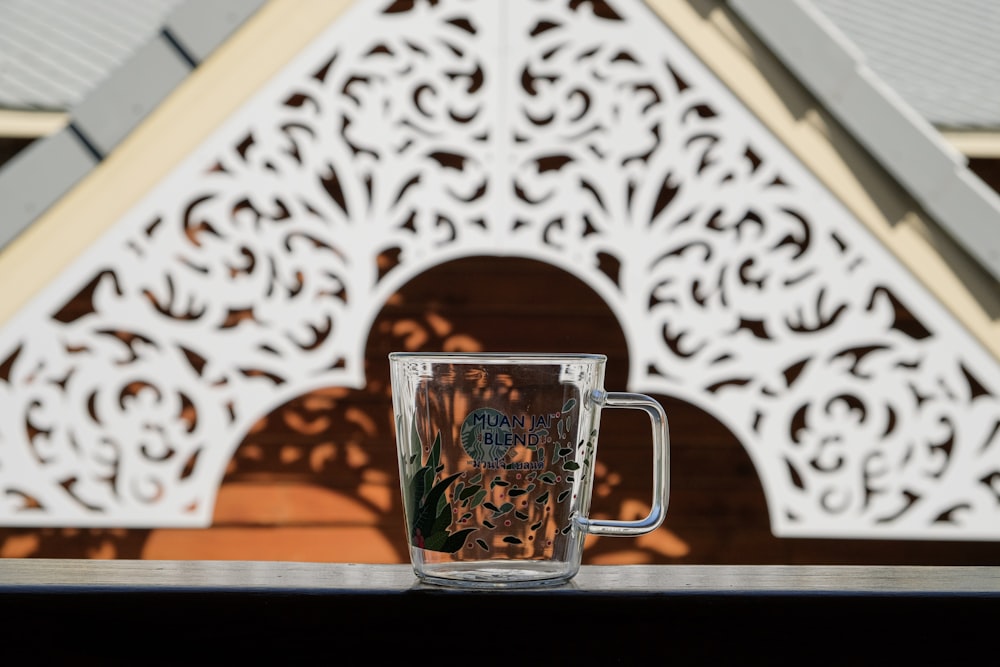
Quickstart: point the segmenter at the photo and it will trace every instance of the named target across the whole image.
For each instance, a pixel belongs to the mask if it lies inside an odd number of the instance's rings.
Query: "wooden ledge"
[[[0,559],[0,596],[13,593],[49,594],[101,592],[123,594],[150,593],[171,591],[222,594],[257,592],[327,594],[403,594],[423,591],[475,595],[485,593],[420,584],[409,565],[251,561],[116,560],[46,559]],[[502,591],[514,595],[623,595],[648,597],[705,594],[761,596],[766,595],[838,595],[977,596],[1000,597],[1000,566],[811,566],[633,565],[611,566],[585,565],[571,582],[564,585]]]
[[[0,604],[6,648],[39,658],[78,659],[102,664],[215,663],[221,660],[338,662],[346,657],[382,665],[388,657],[410,661],[481,664],[562,664],[571,660],[634,664],[634,660],[680,664],[765,660],[770,664],[900,664],[905,661],[951,663],[984,655],[1000,614],[1000,567],[724,566],[585,566],[572,582],[557,587],[495,591],[451,589],[418,584],[408,565],[380,565],[233,561],[123,561],[0,559]]]

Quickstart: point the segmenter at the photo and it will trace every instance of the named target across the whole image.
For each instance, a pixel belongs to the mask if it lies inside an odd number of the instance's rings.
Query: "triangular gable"
[[[630,349],[629,390],[677,396],[712,413],[737,435],[758,467],[776,535],[940,539],[997,539],[1000,462],[1000,370],[996,359],[720,81],[643,3],[400,3],[355,3],[128,209],[107,219],[107,229],[0,330],[0,485],[4,490],[0,521],[9,525],[206,525],[225,464],[253,421],[295,395],[326,385],[362,386],[365,340],[381,305],[406,281],[449,258],[508,254],[545,261],[579,277],[606,301],[621,323]],[[93,288],[90,313],[64,313],[64,306],[88,285]]]

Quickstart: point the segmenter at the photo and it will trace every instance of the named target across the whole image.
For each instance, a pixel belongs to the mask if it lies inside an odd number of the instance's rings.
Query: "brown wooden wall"
[[[362,390],[331,388],[300,397],[259,420],[238,448],[220,489],[212,527],[205,529],[109,530],[0,528],[0,557],[35,557],[268,560],[393,563],[407,562],[390,401],[387,354],[395,350],[600,352],[609,356],[607,389],[626,390],[627,352],[621,329],[606,305],[585,284],[557,269],[534,261],[499,258],[472,258],[437,267],[409,283],[385,305],[370,334],[366,353],[368,386]],[[764,497],[752,463],[736,439],[712,417],[672,397],[658,396],[668,410],[672,443],[672,491],[667,521],[659,531],[644,537],[591,539],[585,551],[586,563],[806,564],[1000,564],[1000,543],[776,539],[770,534]],[[603,416],[593,514],[606,517],[635,518],[646,513],[649,494],[648,419],[640,412],[609,410]]]

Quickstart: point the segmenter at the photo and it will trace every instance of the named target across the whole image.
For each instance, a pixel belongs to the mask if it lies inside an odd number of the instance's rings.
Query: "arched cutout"
[[[474,257],[439,264],[409,281],[386,302],[372,326],[365,352],[366,387],[359,390],[336,388],[314,391],[288,402],[257,423],[237,450],[221,487],[214,525],[206,530],[154,531],[143,557],[162,557],[177,553],[180,542],[205,555],[226,553],[226,530],[238,541],[256,526],[260,546],[242,558],[271,558],[280,543],[285,558],[340,561],[407,562],[392,423],[387,356],[393,350],[601,352],[609,356],[607,388],[627,389],[628,354],[622,329],[603,300],[574,275],[542,262],[520,258]],[[678,497],[663,529],[639,540],[605,538],[588,542],[584,562],[661,563],[718,559],[725,556],[692,552],[688,530],[727,535],[754,533],[754,541],[767,536],[767,514],[760,485],[740,444],[722,426],[685,402],[660,397],[670,408],[674,426],[674,456],[686,469],[692,460],[709,453],[699,464],[709,464],[697,478],[689,474],[674,485]],[[647,424],[642,415],[605,412],[593,514],[618,518],[642,510],[649,497]],[[284,502],[285,509],[263,508],[257,513],[226,507],[234,493],[241,495],[256,484],[267,502]],[[706,480],[713,485],[709,509],[717,519],[688,515],[706,510],[705,491],[691,488]],[[306,498],[318,498],[317,487],[338,498],[326,503],[326,509],[301,505]],[[267,517],[283,511],[293,528],[267,527]],[[694,543],[715,547],[712,538],[694,537]],[[754,508],[754,520],[746,521],[749,507]],[[311,545],[295,545],[295,540],[311,540]],[[527,304],[519,296],[534,295]],[[706,419],[712,422],[706,439]],[[352,541],[370,539],[367,546]],[[314,531],[304,530],[311,520]]]
[[[144,558],[171,557],[383,562],[406,562],[390,412],[386,355],[393,349],[484,349],[596,351],[610,355],[608,388],[624,388],[628,363],[624,339],[613,315],[597,295],[569,273],[543,263],[525,259],[478,257],[441,264],[412,279],[390,298],[377,316],[365,348],[367,385],[363,390],[332,388],[312,391],[287,402],[259,420],[237,450],[220,491],[216,514],[223,519],[207,529],[144,530],[53,528],[9,528],[0,530],[0,557]],[[771,536],[762,489],[752,463],[735,437],[714,417],[679,399],[658,395],[669,413],[672,439],[672,498],[665,525],[650,538],[608,539],[589,543],[583,558],[589,563],[804,564],[992,564],[1000,561],[1000,545],[989,543],[782,539]],[[643,419],[634,421],[619,411],[605,413],[599,460],[607,463],[596,485],[594,512],[606,515],[627,512],[647,497],[641,472],[648,459]],[[529,305],[509,299],[511,276],[546,286]],[[253,505],[267,504],[263,513],[249,518],[244,500],[255,495]],[[533,326],[546,320],[562,322],[560,328]]]
[[[364,446],[373,461],[368,470],[378,469],[382,491],[390,493],[392,508],[378,520],[379,539],[392,544],[401,563],[407,559],[398,489],[386,356],[392,350],[530,350],[603,352],[609,356],[607,388],[626,388],[629,360],[625,340],[617,320],[602,298],[571,273],[543,262],[521,258],[482,256],[451,261],[435,266],[412,278],[388,299],[373,323],[365,351],[366,390],[352,392],[354,401],[369,401],[363,412],[379,424]],[[665,525],[653,535],[634,539],[605,538],[589,542],[583,556],[586,563],[799,564],[990,564],[1000,561],[1000,544],[990,543],[872,540],[782,539],[771,534],[765,498],[754,464],[736,437],[716,417],[681,399],[654,394],[666,407],[670,420],[672,443],[672,498]],[[606,463],[595,486],[594,514],[623,517],[649,498],[642,471],[648,460],[643,417],[610,410],[603,417],[599,461]],[[329,560],[344,560],[336,530],[327,529],[318,534]],[[347,390],[315,391],[288,404],[290,408],[313,401],[322,403],[330,393],[346,398]],[[529,304],[514,295],[534,294]],[[356,493],[334,484],[342,493]],[[525,281],[529,284],[513,285],[512,280]],[[546,288],[531,290],[531,283]]]

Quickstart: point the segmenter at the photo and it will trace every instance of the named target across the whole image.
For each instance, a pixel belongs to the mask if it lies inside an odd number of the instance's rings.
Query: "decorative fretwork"
[[[676,396],[708,410],[736,434],[757,465],[777,535],[1000,540],[1000,368],[899,263],[744,109],[643,4],[632,1],[399,2],[358,2],[13,320],[0,334],[0,522],[7,525],[206,526],[225,467],[250,425],[280,404],[320,386],[362,387],[367,332],[386,299],[415,275],[453,258],[506,254],[541,260],[577,276],[603,298],[618,318],[629,346],[631,390]]]

